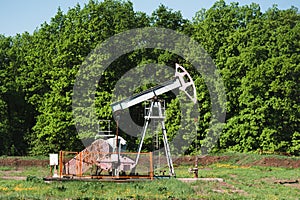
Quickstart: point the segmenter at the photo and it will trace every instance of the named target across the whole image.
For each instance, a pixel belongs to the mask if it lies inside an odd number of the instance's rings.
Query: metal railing
[[[119,153],[111,152],[109,153],[84,151],[80,152],[60,151],[59,158],[59,178],[81,178],[101,179],[108,178],[117,179],[115,178],[124,179],[134,179],[144,178],[152,180],[154,176],[152,152],[146,153],[140,153],[140,158],[138,163],[136,165],[135,160],[138,153],[124,152]]]

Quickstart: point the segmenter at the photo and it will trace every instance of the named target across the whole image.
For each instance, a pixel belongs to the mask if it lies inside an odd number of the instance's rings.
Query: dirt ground
[[[256,166],[277,167],[296,168],[300,168],[300,160],[295,160],[291,158],[280,158],[270,157],[266,157],[259,160],[245,164],[248,166]],[[0,158],[0,166],[10,166],[18,168],[19,167],[34,166],[38,166],[45,167],[49,164],[49,160],[35,160],[20,158]],[[198,165],[200,166],[204,166],[228,160],[232,158],[231,156],[211,156],[207,155],[209,156],[198,157]],[[174,164],[179,164],[194,165],[195,163],[195,156],[185,156],[174,160]]]
[[[267,157],[256,161],[252,162],[246,164],[246,166],[257,166],[276,167],[295,168],[299,168],[300,166],[300,160],[295,160],[291,158],[283,158]],[[228,160],[232,158],[231,156],[205,156],[201,157],[198,157],[198,165],[200,166],[204,166]],[[176,159],[174,163],[177,164],[186,164],[191,165],[195,164],[195,156],[187,156]],[[237,161],[238,165],[239,161]]]
[[[294,160],[286,158],[287,159],[281,159],[275,158],[269,157],[271,158],[264,158],[260,160],[256,161],[252,163],[251,164],[251,165],[256,166],[261,166],[276,167],[280,167],[295,168],[299,168],[300,166],[300,160]]]
[[[48,164],[49,166],[49,160],[34,160],[22,158],[0,158],[0,166],[9,166],[18,168],[19,167],[35,166],[39,166],[46,167]]]

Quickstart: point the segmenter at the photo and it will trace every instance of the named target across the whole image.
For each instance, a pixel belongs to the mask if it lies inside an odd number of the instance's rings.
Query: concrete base
[[[176,178],[179,180],[183,182],[188,182],[186,183],[190,182],[203,181],[209,181],[220,182],[224,182],[224,179],[220,178]]]

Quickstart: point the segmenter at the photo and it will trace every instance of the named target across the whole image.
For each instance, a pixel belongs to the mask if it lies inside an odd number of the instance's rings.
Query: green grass
[[[8,166],[0,166],[0,171],[9,171],[14,169],[14,167]]]
[[[277,180],[281,179],[291,180],[300,179],[300,169],[273,167],[249,166],[244,166],[250,163],[271,155],[262,155],[240,154],[231,154],[232,157],[227,161],[213,164],[208,166],[200,166],[199,177],[210,178],[214,177],[219,178],[223,178],[225,182],[209,182],[199,181],[191,183],[183,183],[175,179],[149,181],[126,183],[98,182],[60,182],[44,183],[41,179],[49,173],[49,168],[37,167],[28,167],[13,173],[14,167],[0,167],[0,175],[9,172],[9,176],[23,176],[27,177],[27,181],[9,180],[4,180],[0,178],[0,199],[97,199],[299,199],[300,195],[300,184],[288,186],[274,183]],[[189,165],[180,165],[175,168],[177,177],[194,177],[188,171]],[[280,158],[286,158],[281,155]]]
[[[193,189],[188,185],[181,182],[175,179],[150,181],[127,183],[97,182],[55,182],[48,184],[34,178],[32,181],[0,181],[0,193],[1,197],[7,199],[11,198],[24,199],[63,199],[67,198],[78,199],[150,199],[160,199],[177,198],[182,199],[195,197]]]
[[[284,179],[292,179],[290,180],[300,179],[300,169],[281,168],[267,167],[243,167],[238,165],[224,164],[215,164],[210,166],[212,170],[204,170],[199,172],[199,177],[216,177],[223,178],[226,182],[225,184],[213,183],[198,182],[191,184],[194,188],[196,192],[204,190],[207,198],[218,199],[231,199],[235,198],[242,199],[298,199],[300,196],[300,188],[295,188],[288,186],[273,183],[275,180]],[[222,185],[228,185],[231,187],[225,187],[224,192],[222,194],[222,198],[211,189],[216,188],[222,188]],[[239,193],[235,193],[234,190],[242,190],[243,192]]]
[[[47,167],[31,167],[33,166],[24,167],[20,168],[20,167],[16,169],[15,167],[11,166],[0,166],[0,178],[1,180],[1,176],[18,176],[22,177],[33,176],[44,177],[50,174],[50,169]]]

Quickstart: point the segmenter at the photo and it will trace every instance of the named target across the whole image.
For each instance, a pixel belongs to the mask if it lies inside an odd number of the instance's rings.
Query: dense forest
[[[298,156],[300,152],[300,73],[300,15],[296,7],[281,11],[276,5],[263,12],[257,4],[241,6],[237,3],[226,4],[223,0],[217,1],[211,8],[199,10],[192,20],[184,19],[180,12],[161,5],[150,15],[134,10],[131,1],[106,0],[102,2],[92,0],[83,7],[77,6],[64,13],[59,9],[49,23],[43,23],[31,34],[26,32],[11,36],[0,35],[0,155],[43,155],[60,150],[81,150],[83,146],[75,128],[72,110],[72,97],[75,78],[79,68],[86,57],[100,43],[114,35],[133,28],[150,27],[162,27],[178,31],[196,40],[212,58],[224,81],[227,97],[225,126],[214,151],[259,152],[257,151],[286,152]],[[96,106],[99,119],[112,119],[111,104],[111,89],[123,72],[142,63],[162,63],[172,67],[177,62],[184,64],[189,69],[187,62],[181,58],[168,52],[151,49],[144,49],[123,56],[113,63],[115,70],[111,70],[107,78],[97,90]],[[209,126],[211,116],[209,95],[202,78],[194,74],[193,78],[196,84],[200,106],[197,132],[198,136],[187,153],[197,153],[195,147],[200,146]],[[168,118],[166,124],[169,132],[178,129],[176,121],[180,120],[176,114],[177,100],[168,95],[167,115],[175,115]]]

